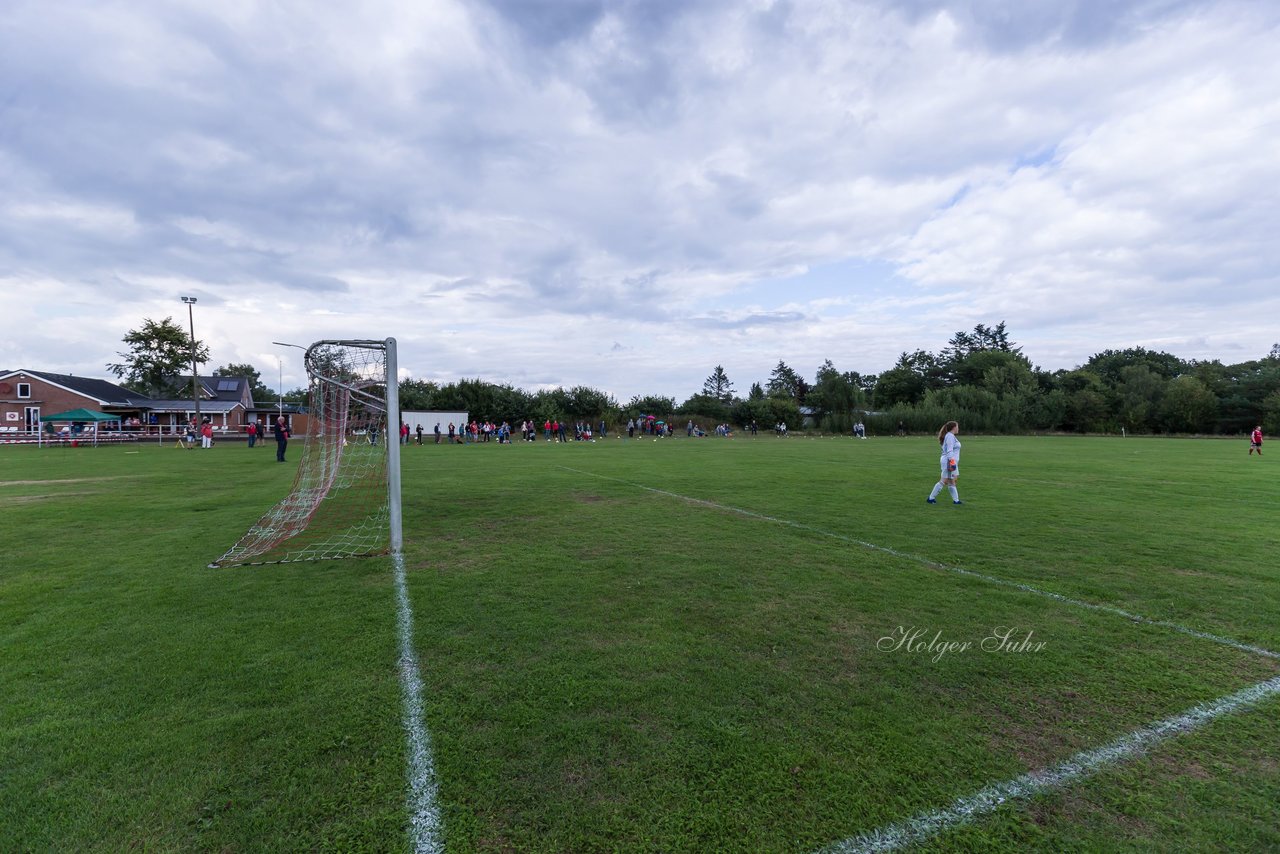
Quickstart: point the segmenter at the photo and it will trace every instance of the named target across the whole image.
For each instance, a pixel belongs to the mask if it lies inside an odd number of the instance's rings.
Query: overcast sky
[[[0,365],[107,377],[125,333],[146,318],[188,321],[181,295],[196,296],[195,333],[212,347],[211,365],[250,361],[274,387],[282,354],[285,387],[303,385],[300,358],[271,341],[397,337],[403,375],[442,381],[472,376],[524,387],[595,385],[625,401],[640,393],[688,397],[720,363],[741,394],[783,360],[810,379],[826,357],[841,370],[881,372],[904,350],[941,350],[954,331],[1002,321],[1035,365],[1074,368],[1102,349],[1138,346],[1231,363],[1264,356],[1280,332],[1280,2],[783,0],[428,0],[346,3],[234,0],[187,2],[6,0],[0,7]]]

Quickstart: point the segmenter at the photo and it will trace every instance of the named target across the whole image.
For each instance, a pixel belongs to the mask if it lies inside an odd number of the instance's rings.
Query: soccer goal
[[[298,471],[289,495],[264,515],[227,553],[209,565],[216,567],[307,561],[400,553],[402,549],[398,386],[395,338],[380,340],[323,340],[309,346],[304,359],[309,379],[309,407],[304,417],[296,419],[303,427],[289,439],[289,453],[294,453],[297,440],[302,444]]]

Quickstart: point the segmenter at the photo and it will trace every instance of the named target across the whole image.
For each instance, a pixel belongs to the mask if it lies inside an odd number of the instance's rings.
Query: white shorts
[[[944,456],[940,458],[940,478],[944,480],[957,478],[959,473],[958,464],[958,457],[950,457]]]

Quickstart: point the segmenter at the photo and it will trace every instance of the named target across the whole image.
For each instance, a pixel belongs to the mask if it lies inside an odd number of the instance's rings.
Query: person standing
[[[422,439],[423,435],[423,428],[420,422],[416,426],[416,444],[420,447],[423,443]]]
[[[948,489],[955,505],[963,504],[959,497],[956,484],[958,477],[958,464],[961,445],[958,438],[960,428],[957,421],[948,421],[940,430],[937,437],[941,447],[940,465],[941,469],[940,478],[927,499],[928,503],[935,504],[937,496],[945,486]]]
[[[1258,425],[1251,434],[1251,442],[1249,451],[1249,455],[1252,456],[1256,449],[1258,455],[1262,456],[1262,443],[1263,439],[1262,426]]]
[[[202,448],[208,449],[212,447],[213,428],[211,422],[207,420],[201,425]]]
[[[436,422],[433,429],[434,433],[434,442],[436,445],[440,444],[441,438],[441,428],[439,422]]]
[[[257,427],[256,422],[250,421],[248,424],[246,429],[248,437],[248,447],[252,449],[255,445],[257,436]]]
[[[282,414],[277,417],[275,424],[275,437],[277,445],[277,462],[286,462],[285,455],[289,436],[285,418]]]

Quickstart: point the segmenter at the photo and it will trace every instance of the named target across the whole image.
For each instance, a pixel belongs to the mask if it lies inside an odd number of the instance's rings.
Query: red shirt
[[[1260,445],[1263,439],[1262,431],[1259,429],[1255,429],[1251,436],[1251,440],[1253,444]]]

